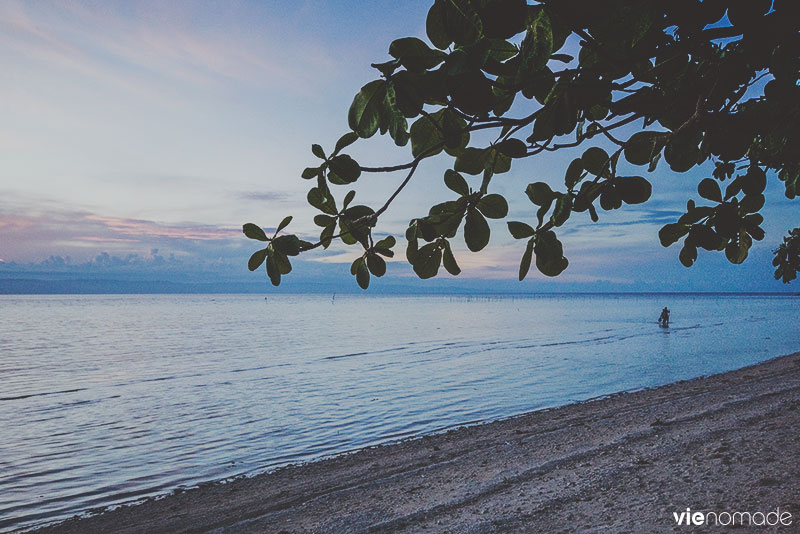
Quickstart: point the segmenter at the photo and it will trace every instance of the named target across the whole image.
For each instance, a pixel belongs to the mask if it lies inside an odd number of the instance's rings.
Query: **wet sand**
[[[790,512],[792,526],[752,527],[759,532],[800,532],[800,352],[732,372],[631,393],[626,393],[370,449],[227,483],[209,485],[86,518],[69,520],[36,533],[143,533],[216,532],[325,533],[400,532],[464,533],[569,532],[638,532],[725,531],[725,527],[678,526],[672,514],[686,510],[724,512]]]

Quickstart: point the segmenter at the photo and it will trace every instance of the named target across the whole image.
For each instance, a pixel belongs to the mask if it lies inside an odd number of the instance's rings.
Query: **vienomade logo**
[[[678,525],[689,526],[700,526],[704,525],[725,526],[788,526],[792,524],[792,514],[787,511],[782,511],[779,506],[775,511],[765,512],[731,512],[727,511],[719,512],[702,512],[698,511],[692,512],[691,507],[681,512],[673,512],[674,519]]]

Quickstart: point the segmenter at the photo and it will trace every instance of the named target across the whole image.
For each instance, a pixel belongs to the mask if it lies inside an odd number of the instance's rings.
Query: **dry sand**
[[[464,533],[651,532],[726,531],[732,527],[677,526],[672,512],[691,511],[786,511],[792,514],[792,525],[731,530],[767,532],[800,532],[800,357],[797,353],[733,372],[595,400],[357,452],[225,484],[214,484],[83,519],[74,519],[39,531],[43,533],[129,533],[230,532],[313,533],[408,532]]]

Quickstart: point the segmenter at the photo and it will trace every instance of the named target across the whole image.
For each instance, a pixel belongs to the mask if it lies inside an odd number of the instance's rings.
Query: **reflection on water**
[[[86,509],[129,501],[206,481],[243,474],[474,421],[493,419],[622,390],[646,387],[731,369],[798,350],[796,298],[743,296],[557,296],[526,298],[338,296],[333,303],[329,296],[160,296],[63,296],[0,297],[0,502],[0,532],[63,518]],[[672,310],[672,328],[660,329],[655,321],[664,304]]]

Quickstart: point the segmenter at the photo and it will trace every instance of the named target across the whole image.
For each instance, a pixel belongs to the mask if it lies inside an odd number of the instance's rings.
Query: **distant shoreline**
[[[231,283],[225,286],[209,283],[183,283],[164,280],[138,281],[109,279],[105,280],[90,280],[6,279],[0,278],[0,296],[97,295],[259,295],[270,297],[285,295],[316,295],[329,296],[333,294],[344,296],[362,295],[367,296],[443,296],[514,297],[583,296],[777,296],[783,297],[800,296],[800,292],[789,291],[777,292],[763,292],[737,291],[721,292],[697,291],[682,292],[668,291],[659,292],[645,291],[563,291],[559,292],[519,291],[486,292],[469,288],[461,289],[451,288],[445,289],[433,287],[428,290],[417,288],[410,289],[378,288],[365,292],[356,287],[314,288],[301,291],[271,288],[264,284],[240,283]]]
[[[634,392],[614,395],[355,452],[226,483],[216,483],[82,519],[74,519],[35,531],[41,533],[144,532],[331,532],[572,532],[581,530],[651,532],[671,531],[677,526],[672,514],[690,508],[694,511],[774,511],[776,507],[791,513],[795,527],[800,523],[800,464],[795,460],[800,454],[800,352],[734,371]]]

